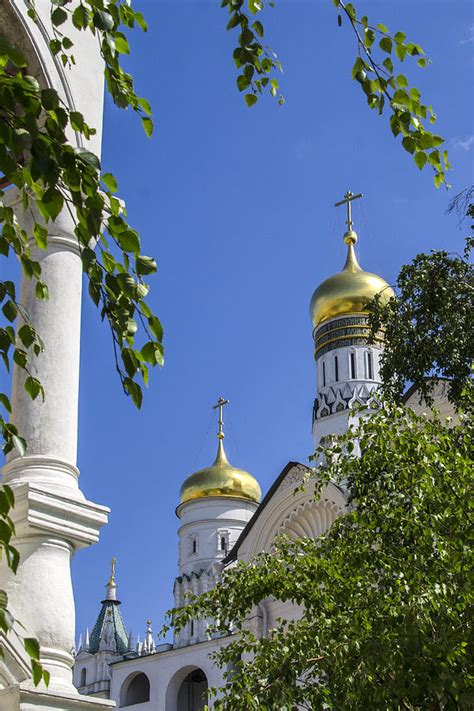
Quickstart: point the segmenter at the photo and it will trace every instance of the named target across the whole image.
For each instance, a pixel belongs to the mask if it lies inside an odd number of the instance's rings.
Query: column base
[[[23,683],[0,690],[0,708],[4,711],[108,711],[115,707],[115,701],[106,699],[83,696],[78,694],[50,691],[43,687],[39,689],[35,688],[31,682]]]
[[[35,637],[40,642],[40,662],[51,675],[50,686],[46,693],[60,696],[74,694],[72,678],[74,635],[74,602],[70,572],[70,558],[75,551],[98,541],[100,528],[107,522],[108,508],[73,496],[67,496],[30,483],[13,486],[16,501],[11,515],[16,528],[13,542],[21,557],[15,576],[3,562],[0,566],[0,588],[7,592],[10,612],[24,627],[16,630],[21,637]],[[31,675],[29,660],[16,635],[10,634],[1,645],[6,653],[0,663],[0,687],[12,688],[19,684],[21,689]],[[0,710],[5,708],[0,697]]]

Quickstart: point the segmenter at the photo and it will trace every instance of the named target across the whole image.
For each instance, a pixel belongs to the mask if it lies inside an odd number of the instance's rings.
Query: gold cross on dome
[[[111,562],[111,573],[108,585],[114,585],[115,583],[115,568],[117,560],[115,557],[112,557]]]
[[[213,407],[213,409],[219,409],[219,430],[217,435],[218,439],[224,439],[223,428],[223,405],[229,404],[229,400],[225,399],[221,396]]]
[[[363,197],[362,193],[357,194],[353,194],[349,189],[345,195],[344,194],[344,199],[336,203],[335,202],[335,206],[339,206],[345,203],[347,204],[347,219],[348,231],[352,230],[351,204],[352,201]]]

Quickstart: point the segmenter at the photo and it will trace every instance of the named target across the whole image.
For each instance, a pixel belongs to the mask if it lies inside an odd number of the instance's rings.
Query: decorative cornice
[[[369,319],[368,315],[361,314],[353,316],[347,316],[324,323],[313,330],[313,337],[315,344],[315,359],[336,348],[354,345],[366,345],[370,336]],[[375,335],[375,342],[374,346],[380,348],[384,338],[384,334],[380,332]]]
[[[15,506],[12,513],[12,518],[15,525],[15,535],[16,539],[27,538],[37,535],[44,535],[51,539],[58,539],[58,543],[64,542],[76,549],[84,547],[98,541],[100,528],[108,521],[109,508],[88,501],[65,496],[30,484],[23,484],[15,488]]]
[[[343,509],[332,501],[326,499],[317,501],[312,499],[300,504],[287,516],[278,530],[278,535],[286,534],[293,538],[307,537],[316,539],[326,531],[337,517],[343,513]]]
[[[315,420],[331,415],[348,410],[353,410],[356,405],[361,405],[368,406],[372,409],[378,409],[380,405],[376,392],[377,388],[377,384],[367,383],[360,385],[355,385],[347,383],[340,383],[342,384],[330,386],[325,393],[320,393],[318,398],[315,399],[313,410],[313,425]]]
[[[301,484],[309,475],[308,467],[299,466],[297,465],[291,470],[287,474],[281,483],[279,489],[283,490],[292,486],[295,488]]]

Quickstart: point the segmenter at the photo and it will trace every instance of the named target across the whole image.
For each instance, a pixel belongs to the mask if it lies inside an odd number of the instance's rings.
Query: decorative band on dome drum
[[[315,345],[315,358],[316,358],[334,349],[342,346],[361,345],[366,345],[370,335],[369,317],[365,315],[360,315],[356,316],[349,316],[333,320],[325,323],[314,329],[313,334]],[[374,346],[380,346],[384,339],[382,331],[376,334]]]

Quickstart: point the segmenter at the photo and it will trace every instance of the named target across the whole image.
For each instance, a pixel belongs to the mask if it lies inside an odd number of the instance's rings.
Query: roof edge
[[[283,480],[292,468],[299,466],[303,467],[309,471],[313,471],[308,465],[295,461],[290,461],[284,468],[274,482],[260,503],[254,514],[241,533],[228,555],[223,559],[222,564],[225,566],[236,560],[238,551],[241,545],[255,524],[261,513],[275,493]]]

